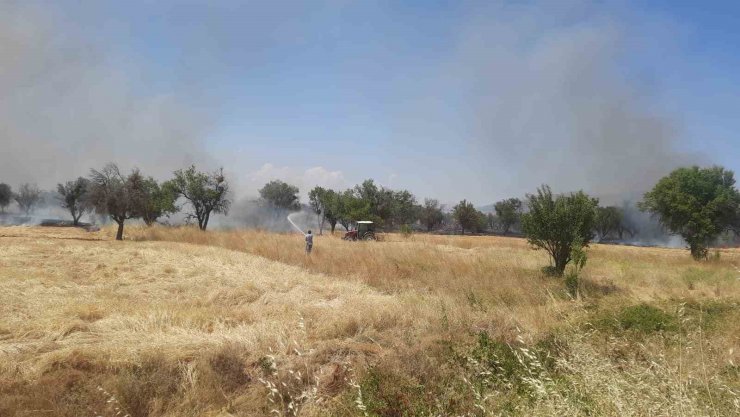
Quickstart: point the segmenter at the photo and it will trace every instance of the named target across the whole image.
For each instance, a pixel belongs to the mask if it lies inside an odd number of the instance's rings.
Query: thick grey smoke
[[[457,46],[445,65],[430,78],[435,85],[427,85],[425,98],[413,103],[422,107],[408,111],[416,114],[406,119],[417,121],[410,133],[419,137],[437,139],[438,133],[465,132],[464,142],[451,143],[452,150],[467,146],[472,160],[454,162],[460,171],[487,173],[477,178],[470,196],[481,202],[480,194],[489,194],[491,200],[533,192],[541,183],[548,183],[557,191],[584,190],[619,204],[622,198],[639,196],[670,170],[681,165],[704,162],[702,157],[681,151],[679,125],[661,107],[659,89],[660,74],[656,69],[665,65],[648,56],[651,52],[662,53],[670,49],[671,40],[657,35],[663,28],[671,32],[664,22],[631,16],[607,5],[591,6],[587,3],[563,1],[491,6],[464,24]],[[449,118],[450,113],[460,114],[459,119]]]
[[[102,47],[75,35],[42,10],[25,6],[21,3],[3,2],[0,6],[0,92],[0,180],[16,188],[20,182],[37,182],[41,188],[52,189],[55,183],[87,175],[90,168],[99,168],[108,161],[117,162],[126,171],[138,165],[145,174],[162,177],[187,164],[205,160],[198,141],[208,120],[182,106],[180,98],[167,94],[143,94],[136,91],[134,80],[137,68],[113,63]]]
[[[527,27],[528,21],[545,17],[537,14],[526,17],[513,15],[511,21],[490,30],[479,27],[466,37],[466,45],[461,52],[463,62],[478,61],[466,78],[477,90],[474,112],[477,118],[481,141],[479,145],[491,152],[501,153],[520,167],[517,172],[523,174],[516,182],[528,182],[530,187],[537,182],[547,182],[562,190],[583,188],[593,193],[608,196],[624,196],[645,191],[661,176],[677,166],[697,161],[694,157],[678,152],[675,127],[667,117],[651,112],[651,97],[647,86],[643,89],[625,66],[625,52],[629,41],[623,25],[601,17],[593,17],[590,23],[550,27],[546,21],[538,28]]]

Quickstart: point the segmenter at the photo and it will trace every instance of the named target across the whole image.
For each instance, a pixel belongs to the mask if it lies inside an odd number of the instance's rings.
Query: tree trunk
[[[117,221],[118,225],[117,233],[116,236],[116,240],[123,240],[124,221],[122,219],[121,221]]]
[[[558,274],[559,275],[563,275],[564,273],[565,268],[567,264],[567,263],[562,260],[556,260],[556,264],[555,267]]]
[[[569,262],[569,247],[566,252],[565,250],[561,250],[555,253],[553,257],[555,264],[555,269],[559,276],[563,275],[568,262]]]
[[[201,223],[200,228],[202,231],[206,231],[207,227],[209,221],[210,213],[206,213]]]
[[[708,256],[708,250],[703,244],[699,243],[691,243],[690,245],[690,249],[692,257],[697,260],[706,259]]]

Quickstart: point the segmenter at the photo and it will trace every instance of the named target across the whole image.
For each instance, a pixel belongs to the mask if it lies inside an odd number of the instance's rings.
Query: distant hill
[[[486,214],[491,213],[495,214],[494,203],[482,206],[475,207],[478,208],[476,209]]]

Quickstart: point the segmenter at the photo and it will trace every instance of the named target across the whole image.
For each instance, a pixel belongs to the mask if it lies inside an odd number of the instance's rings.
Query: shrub
[[[405,238],[410,238],[413,233],[413,231],[411,227],[407,224],[403,224],[402,226],[401,224],[400,231],[401,235]]]
[[[550,256],[558,275],[562,275],[567,265],[572,259],[572,244],[578,240],[583,247],[587,246],[593,237],[593,226],[595,211],[598,201],[581,192],[558,196],[554,198],[552,192],[548,186],[544,185],[538,191],[536,195],[527,195],[529,212],[522,216],[522,227],[529,243],[537,248],[546,250]]]
[[[578,296],[579,284],[579,275],[587,260],[587,256],[582,244],[582,241],[578,236],[571,246],[571,251],[572,267],[565,279],[565,285],[568,292],[574,298]]]
[[[664,331],[674,331],[678,329],[678,324],[677,319],[673,316],[656,307],[644,303],[626,307],[614,313],[609,317],[605,317],[598,322],[600,327],[602,327],[626,331],[631,331],[641,333],[650,333]]]

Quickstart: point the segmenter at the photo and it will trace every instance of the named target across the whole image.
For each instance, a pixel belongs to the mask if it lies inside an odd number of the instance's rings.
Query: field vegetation
[[[112,241],[110,229],[91,234],[70,228],[11,227],[0,230],[4,256],[0,260],[1,323],[0,328],[0,415],[129,416],[262,416],[267,415],[348,416],[634,415],[697,416],[736,415],[740,410],[740,328],[736,324],[740,316],[740,251],[726,249],[709,261],[697,263],[680,250],[592,245],[576,299],[568,295],[561,280],[541,272],[549,259],[518,238],[418,235],[385,235],[383,242],[346,242],[331,236],[317,236],[313,255],[305,257],[300,236],[256,231],[217,231],[156,227],[130,227],[125,242]]]

